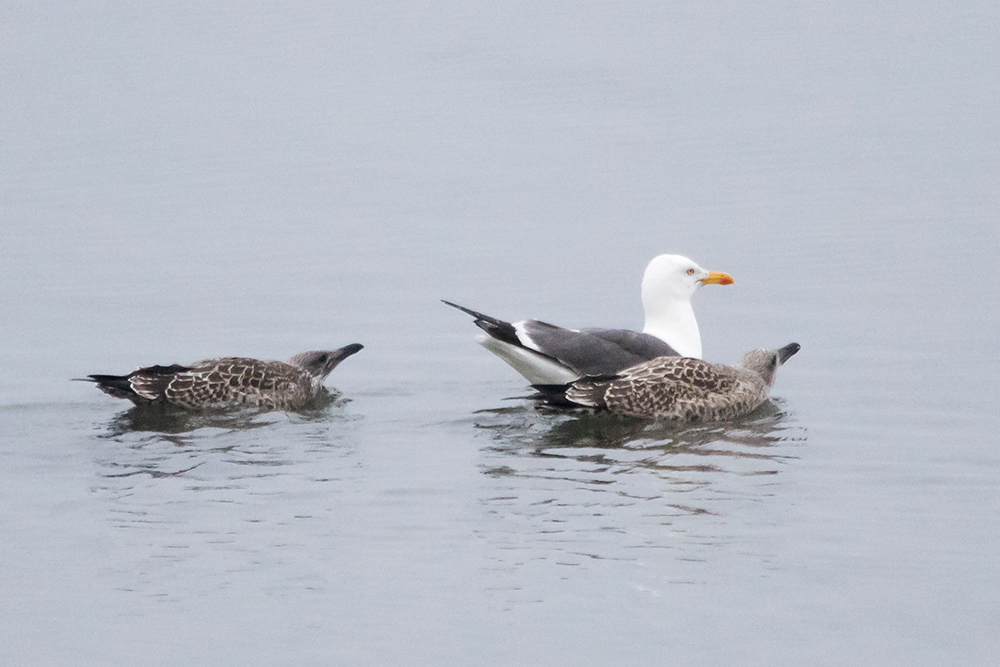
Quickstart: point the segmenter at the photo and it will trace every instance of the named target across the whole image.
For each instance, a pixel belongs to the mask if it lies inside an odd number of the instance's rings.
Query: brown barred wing
[[[620,373],[616,379],[596,382],[586,390],[591,398],[590,406],[604,407],[613,412],[632,416],[695,420],[706,417],[706,410],[734,387],[736,381],[728,367],[716,365],[695,358],[661,357],[654,360],[634,366]],[[595,391],[600,394],[599,405],[593,398]],[[567,392],[567,397],[575,401],[572,392]]]
[[[621,380],[634,383],[638,386],[650,386],[659,384],[689,387],[694,395],[706,396],[730,391],[735,384],[734,369],[720,364],[713,364],[700,359],[684,357],[660,357],[651,361],[639,364],[623,371],[618,375]]]
[[[159,402],[165,400],[167,388],[178,374],[190,370],[188,367],[176,364],[166,366],[158,365],[141,368],[125,376],[130,390],[140,399],[152,402]],[[119,396],[126,398],[136,399],[130,396]]]
[[[166,390],[167,399],[174,404],[191,409],[217,408],[235,406],[249,406],[273,408],[298,407],[305,404],[311,397],[311,381],[307,374],[300,369],[281,362],[258,360],[236,356],[195,363],[188,372],[177,374]]]

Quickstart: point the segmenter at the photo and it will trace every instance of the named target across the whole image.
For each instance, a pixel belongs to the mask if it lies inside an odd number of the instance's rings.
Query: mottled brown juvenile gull
[[[303,352],[294,356],[286,362],[260,360],[241,357],[227,357],[200,361],[187,366],[177,365],[144,367],[124,376],[92,375],[86,377],[107,394],[132,401],[137,405],[164,404],[192,410],[244,407],[283,410],[293,410],[305,407],[314,399],[329,374],[341,361],[363,349],[361,344],[351,344],[336,350]]]
[[[629,416],[689,422],[730,420],[747,414],[767,400],[775,379],[777,368],[800,349],[800,344],[792,343],[776,350],[757,350],[746,353],[737,367],[709,363],[699,359],[680,357],[662,357],[636,365],[612,376],[584,378],[565,386],[563,399],[571,405],[595,408]]]
[[[533,385],[563,385],[585,376],[614,373],[640,362],[667,355],[701,358],[702,351],[700,334],[690,300],[696,290],[706,284],[730,285],[735,281],[726,273],[707,271],[687,257],[667,254],[655,257],[646,268],[641,286],[641,296],[645,314],[645,325],[642,333],[624,329],[592,328],[571,330],[536,320],[527,320],[510,323],[447,301],[443,302],[471,315],[486,335],[478,337],[481,344],[509,364]]]

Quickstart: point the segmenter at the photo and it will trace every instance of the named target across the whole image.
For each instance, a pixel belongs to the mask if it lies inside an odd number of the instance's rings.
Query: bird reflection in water
[[[766,450],[774,444],[801,438],[801,434],[793,435],[794,429],[785,424],[787,415],[773,399],[741,420],[688,426],[620,416],[604,412],[595,413],[588,411],[571,412],[523,407],[484,410],[477,413],[476,427],[492,434],[497,443],[491,447],[492,451],[540,456],[562,456],[559,450],[586,448],[605,450],[658,450],[666,454],[689,453],[775,460],[783,458]]]
[[[153,479],[183,477],[206,484],[228,484],[237,479],[274,475],[279,467],[295,466],[314,449],[328,456],[330,443],[339,439],[330,433],[331,424],[341,424],[356,418],[338,414],[338,409],[348,402],[341,394],[323,388],[308,407],[294,412],[240,409],[189,411],[161,405],[138,405],[118,414],[106,424],[99,425],[96,437],[115,446],[99,448],[96,462],[101,478],[126,478],[138,475]],[[293,448],[284,429],[288,424],[311,424],[310,429],[296,431]],[[212,473],[200,474],[197,469],[209,462],[214,468]]]
[[[574,487],[606,491],[621,496],[651,499],[676,499],[675,493],[707,488],[730,476],[747,477],[778,474],[784,461],[795,458],[794,451],[777,445],[794,444],[805,439],[801,427],[790,423],[779,399],[770,401],[742,419],[721,423],[680,426],[604,413],[580,412],[562,413],[525,406],[477,412],[476,427],[493,441],[483,449],[487,458],[482,472],[493,477],[541,478],[572,483]],[[692,513],[713,512],[714,497],[707,497],[703,503],[692,498],[679,505]]]
[[[339,392],[323,387],[307,407],[293,412],[276,412],[251,408],[220,409],[192,411],[161,404],[138,405],[116,415],[108,424],[106,433],[102,437],[114,438],[130,433],[150,432],[168,434],[183,434],[206,428],[223,429],[227,431],[242,431],[266,426],[276,419],[286,420],[282,415],[293,415],[296,421],[318,421],[328,418],[332,409],[341,407],[350,401]]]

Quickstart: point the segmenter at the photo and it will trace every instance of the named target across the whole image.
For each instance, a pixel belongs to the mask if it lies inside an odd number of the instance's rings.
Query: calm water
[[[83,2],[5,6],[0,41],[0,342],[0,662],[11,665],[514,664],[993,665],[1000,652],[1000,458],[996,404],[1000,182],[1000,11],[993,3],[841,4],[826,9],[766,4],[511,7],[398,3],[329,9],[307,4],[183,3],[150,9]],[[737,278],[733,287],[706,287],[695,298],[707,359],[732,363],[746,350],[798,341],[804,348],[779,373],[772,404],[735,424],[677,430],[599,415],[537,412],[520,377],[474,343],[471,320],[438,302],[444,297],[505,318],[540,317],[569,326],[641,326],[638,284],[646,261],[659,252],[680,252]],[[330,376],[338,400],[315,411],[158,421],[69,378],[229,353],[272,358],[354,342],[367,346]]]

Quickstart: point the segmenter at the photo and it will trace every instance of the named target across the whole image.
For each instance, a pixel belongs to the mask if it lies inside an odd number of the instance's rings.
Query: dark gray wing
[[[532,344],[544,354],[553,358],[583,376],[596,376],[613,374],[639,363],[663,356],[678,356],[677,352],[669,345],[660,339],[648,334],[622,329],[591,328],[574,331],[536,320],[527,320],[522,325]]]
[[[662,340],[651,335],[623,329],[591,328],[574,331],[536,320],[526,320],[515,325],[467,308],[448,301],[443,302],[474,317],[476,325],[493,338],[512,345],[525,348],[551,358],[562,364],[581,376],[596,376],[612,374],[639,363],[663,356],[680,356],[673,348]],[[521,340],[522,331],[528,340]]]

